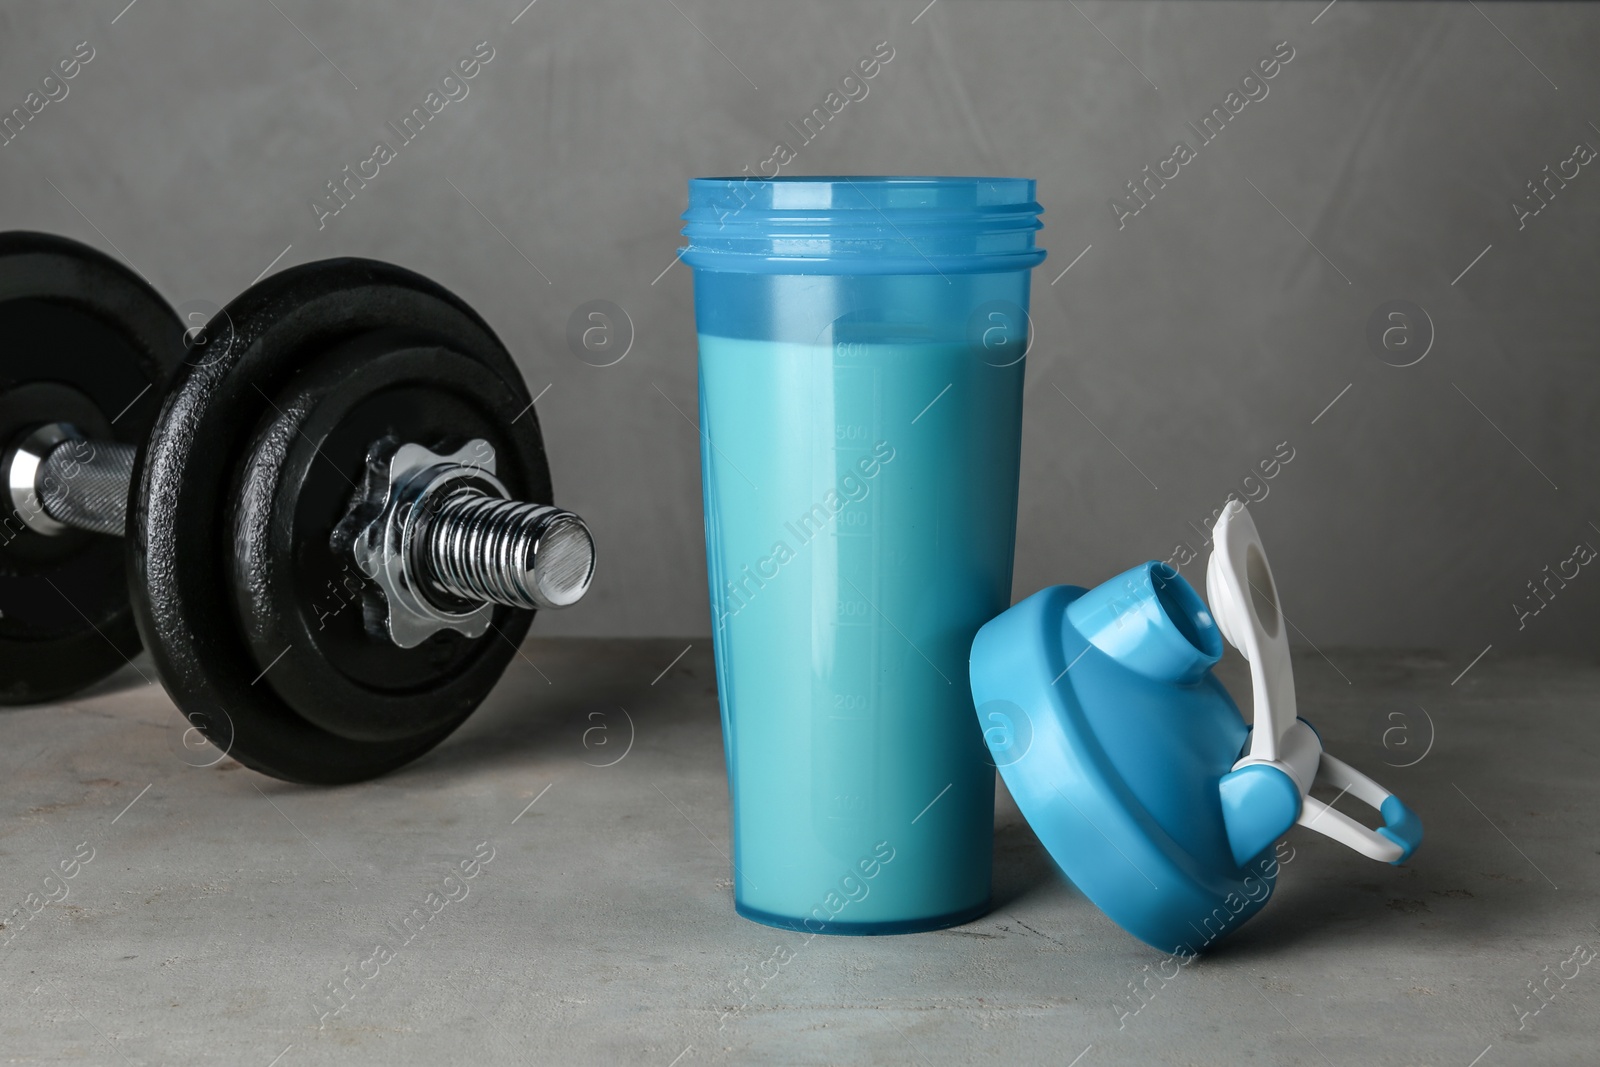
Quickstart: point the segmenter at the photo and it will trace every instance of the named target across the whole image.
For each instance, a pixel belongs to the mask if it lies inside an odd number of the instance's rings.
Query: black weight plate
[[[513,361],[487,325],[459,299],[437,285],[400,267],[345,258],[290,268],[255,285],[223,309],[231,335],[203,361],[182,365],[169,390],[137,476],[141,486],[130,521],[129,563],[149,594],[135,604],[139,628],[179,709],[217,745],[251,768],[286,780],[330,784],[370,779],[420,756],[448,735],[474,707],[463,700],[446,718],[421,724],[404,737],[375,739],[334,732],[307,717],[267,680],[293,656],[322,656],[314,642],[287,650],[276,664],[260,662],[238,616],[232,589],[234,546],[235,500],[251,463],[260,463],[258,436],[278,414],[275,397],[291,393],[296,376],[366,335],[383,333],[401,347],[449,349],[484,364],[506,385],[508,419],[531,404]],[[475,669],[498,677],[528,629],[531,613],[517,612],[505,617],[504,640],[485,640]],[[534,489],[545,483],[537,424],[531,411],[516,423],[515,441]],[[341,471],[352,484],[361,480],[362,462]],[[272,512],[269,521],[293,523],[293,513]]]
[[[157,411],[164,380],[185,353],[179,319],[159,294],[128,267],[87,246],[65,238],[29,232],[0,233],[0,451],[7,451],[34,427],[56,421],[71,422],[90,437],[142,446]],[[48,538],[25,527],[6,492],[0,499],[0,705],[36,703],[62,697],[96,682],[127,663],[139,650],[122,548],[116,539],[75,531]]]
[[[278,394],[248,453],[235,511],[231,581],[239,626],[272,689],[305,719],[337,735],[364,741],[401,740],[458,721],[487,695],[505,669],[507,642],[512,609],[497,609],[489,634],[475,640],[446,630],[413,649],[398,648],[381,624],[386,608],[376,585],[365,578],[346,549],[334,549],[329,536],[350,508],[373,442],[418,443],[445,454],[478,437],[495,447],[498,477],[518,500],[549,501],[549,476],[536,422],[519,416],[527,402],[519,386],[479,359],[435,345],[418,348],[403,330],[363,335],[309,364]]]

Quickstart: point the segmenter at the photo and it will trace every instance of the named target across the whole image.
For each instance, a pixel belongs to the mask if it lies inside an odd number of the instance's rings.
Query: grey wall
[[[562,502],[586,514],[602,539],[603,575],[585,606],[540,622],[547,633],[693,635],[708,632],[695,429],[672,406],[694,413],[695,365],[690,270],[673,264],[685,178],[755,166],[876,42],[890,41],[896,56],[786,172],[1021,174],[1039,179],[1050,259],[1034,274],[1036,345],[1030,357],[1016,595],[1059,581],[1092,583],[1185,541],[1200,555],[1184,572],[1203,581],[1202,522],[1253,469],[1285,440],[1294,453],[1253,511],[1271,553],[1288,614],[1308,642],[1453,646],[1465,661],[1482,648],[1593,650],[1600,616],[1600,573],[1587,566],[1538,613],[1519,620],[1512,604],[1584,539],[1600,548],[1600,370],[1597,366],[1600,166],[1588,165],[1522,230],[1509,202],[1583,140],[1600,147],[1600,7],[1588,5],[1313,4],[956,2],[740,3],[727,0],[540,0],[518,18],[519,0],[173,2],[102,0],[93,5],[8,5],[0,14],[0,110],[12,109],[79,40],[96,55],[0,154],[0,227],[56,230],[125,256],[176,303],[222,303],[266,269],[341,254],[391,259],[437,279],[476,305],[516,352],[539,403]],[[1153,165],[1279,41],[1296,53],[1269,88],[1121,230],[1108,201],[1147,163]],[[495,54],[478,78],[321,230],[309,203],[485,39]],[[626,360],[601,369],[574,358],[563,337],[573,308],[600,297],[626,308],[637,334]],[[1402,369],[1379,360],[1364,336],[1374,309],[1402,297],[1423,306],[1437,335],[1425,359]]]

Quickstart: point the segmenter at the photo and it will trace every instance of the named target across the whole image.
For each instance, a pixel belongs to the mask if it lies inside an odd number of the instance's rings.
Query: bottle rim
[[[948,274],[1027,270],[1043,261],[1046,252],[1035,245],[1034,235],[1042,226],[1034,179],[972,176],[865,176],[827,175],[756,178],[745,176],[697,178],[689,181],[689,204],[682,216],[687,244],[678,254],[695,269],[756,273],[815,274]]]

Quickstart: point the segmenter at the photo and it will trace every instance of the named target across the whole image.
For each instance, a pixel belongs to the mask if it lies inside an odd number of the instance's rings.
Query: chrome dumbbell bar
[[[420,445],[374,446],[384,477],[368,480],[364,507],[352,512],[354,525],[340,533],[359,569],[382,588],[388,608],[387,628],[391,640],[401,647],[415,647],[437,630],[451,629],[476,638],[488,630],[494,604],[523,609],[567,607],[583,598],[593,578],[596,548],[586,524],[575,514],[552,506],[514,501],[495,475],[495,454],[489,443],[476,439],[452,454],[438,454]],[[13,511],[29,529],[46,536],[59,536],[73,529],[120,537],[125,532],[127,503],[137,450],[126,444],[87,440],[70,424],[54,423],[35,430],[3,459]]]

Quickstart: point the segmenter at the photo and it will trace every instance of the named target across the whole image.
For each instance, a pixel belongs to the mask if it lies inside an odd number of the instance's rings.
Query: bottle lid
[[[1247,509],[1231,500],[1213,529],[1214,549],[1208,568],[1209,608],[1187,581],[1166,563],[1148,561],[1093,589],[1062,585],[1041,590],[983,626],[973,644],[970,671],[974,703],[994,761],[1024,816],[1063,871],[1106,914],[1133,935],[1159,949],[1186,955],[1209,949],[1257,912],[1272,894],[1280,866],[1274,845],[1296,821],[1335,838],[1377,860],[1399,864],[1421,841],[1421,823],[1395,796],[1324,751],[1316,731],[1296,716],[1285,626],[1270,568]],[[1224,639],[1238,648],[1251,665],[1256,731],[1252,729],[1211,669],[1222,656]],[[1340,789],[1380,810],[1386,825],[1374,831],[1308,794],[1313,784]]]

